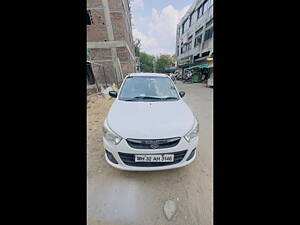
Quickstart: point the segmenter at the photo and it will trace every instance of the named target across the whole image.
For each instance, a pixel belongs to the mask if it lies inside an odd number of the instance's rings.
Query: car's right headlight
[[[191,142],[191,140],[195,138],[196,137],[197,137],[199,130],[199,125],[196,119],[195,122],[192,128],[184,137],[187,141],[187,142]]]
[[[103,128],[103,134],[105,139],[112,144],[116,145],[120,143],[122,139],[123,138],[110,129],[106,121],[107,120],[105,120]]]

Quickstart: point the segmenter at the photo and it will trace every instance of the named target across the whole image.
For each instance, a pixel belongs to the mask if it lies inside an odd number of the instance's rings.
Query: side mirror
[[[179,94],[182,98],[183,97],[185,96],[185,92],[184,91],[180,91]]]
[[[109,95],[114,98],[118,97],[117,96],[117,92],[115,91],[109,91]]]

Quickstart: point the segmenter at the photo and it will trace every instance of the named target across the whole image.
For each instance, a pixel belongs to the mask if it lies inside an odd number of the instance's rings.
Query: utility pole
[[[155,74],[156,70],[156,57],[154,57],[153,60],[153,71]]]

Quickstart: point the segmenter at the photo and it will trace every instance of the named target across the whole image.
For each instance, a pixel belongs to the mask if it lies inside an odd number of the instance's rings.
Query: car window
[[[174,100],[179,100],[178,94],[173,84],[169,78],[165,77],[141,76],[135,76],[133,77],[129,77],[125,80],[119,95],[119,100],[136,101],[156,101],[154,100],[160,101],[167,100],[165,101]]]

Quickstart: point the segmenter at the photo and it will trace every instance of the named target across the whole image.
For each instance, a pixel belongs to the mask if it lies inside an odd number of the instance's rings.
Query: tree
[[[136,57],[140,57],[140,52],[141,44],[141,40],[139,39],[135,39],[134,42],[134,47],[135,55]]]
[[[141,72],[153,72],[153,62],[154,56],[148,55],[147,53],[141,52],[140,52],[139,56],[140,56]]]
[[[173,60],[171,55],[161,55],[156,62],[156,72],[161,73],[165,73],[165,71],[168,67],[172,66],[172,62]]]

